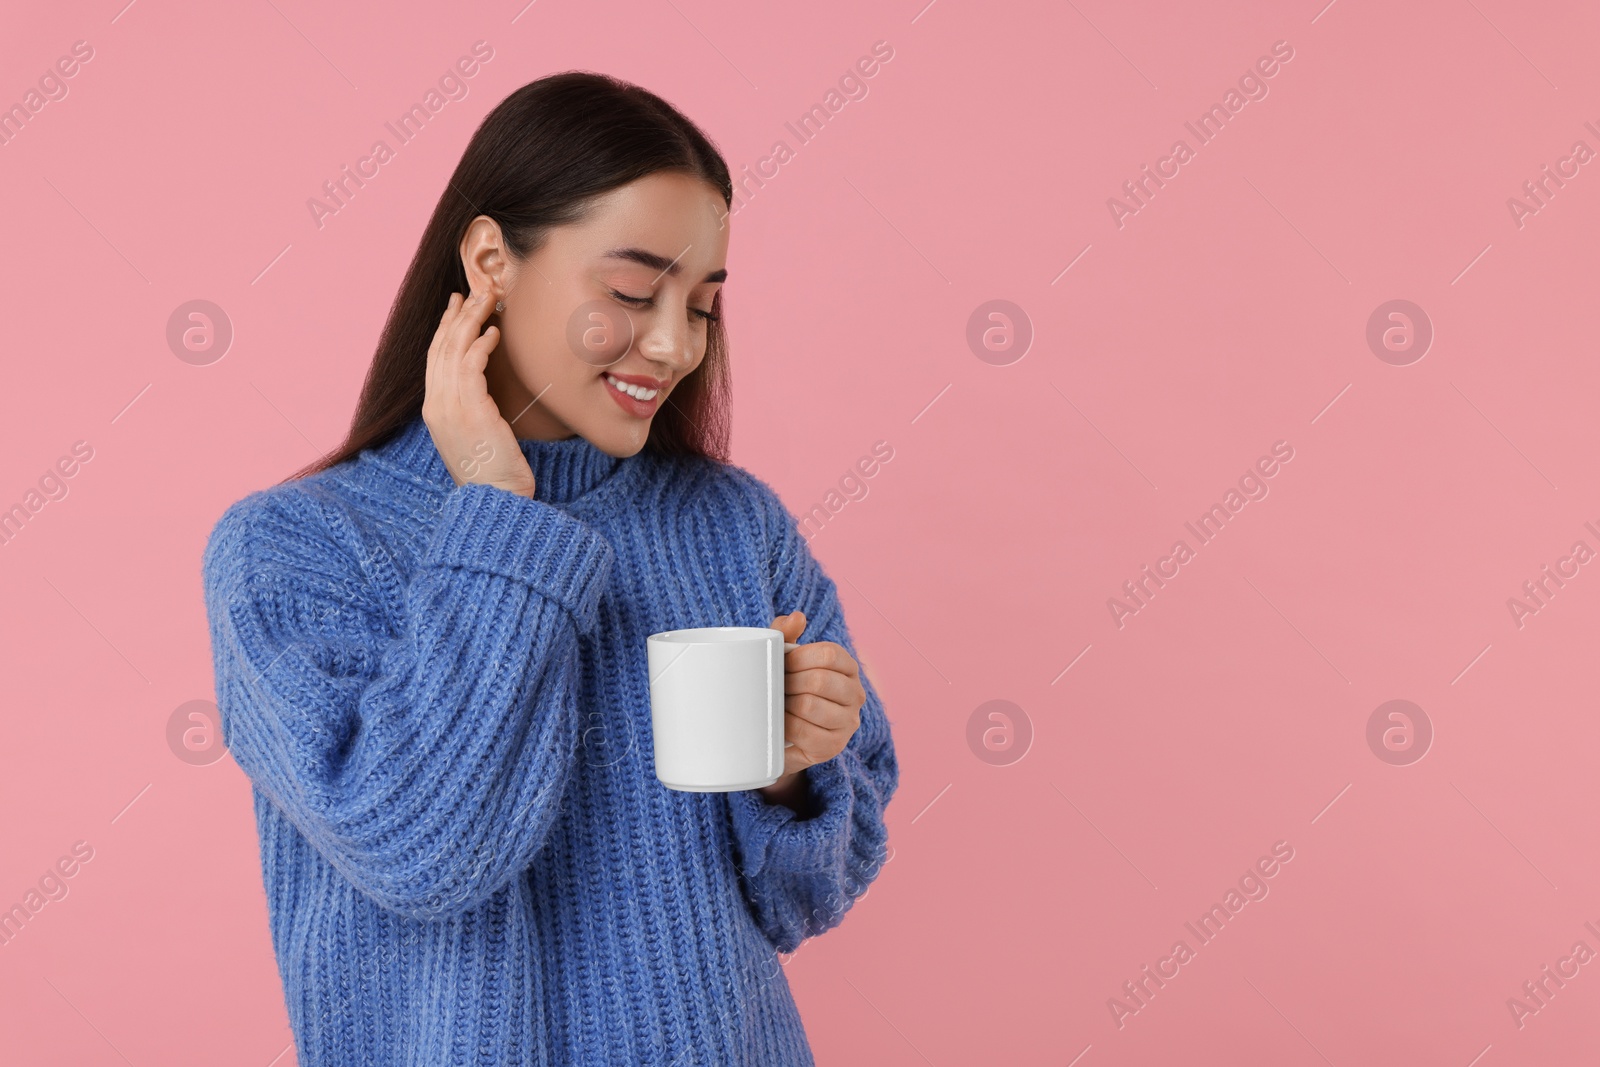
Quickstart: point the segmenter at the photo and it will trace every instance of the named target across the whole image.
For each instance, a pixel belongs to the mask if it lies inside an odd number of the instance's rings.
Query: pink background
[[[704,125],[737,172],[786,139],[796,154],[734,217],[727,306],[736,370],[735,458],[804,512],[881,439],[895,455],[814,539],[892,719],[904,777],[889,814],[893,859],[841,928],[803,946],[786,965],[821,1064],[1562,1064],[1600,1045],[1600,962],[1590,962],[1519,1028],[1506,1002],[1600,926],[1600,829],[1595,764],[1600,563],[1589,563],[1519,629],[1506,602],[1600,524],[1596,263],[1600,162],[1589,163],[1519,228],[1506,202],[1580,140],[1600,151],[1600,13],[1578,2],[1113,4],[727,3],[205,4],[114,1],[19,8],[0,41],[0,104],[16,100],[79,39],[95,54],[0,153],[8,355],[0,432],[0,507],[10,508],[80,439],[94,455],[0,553],[6,741],[0,749],[0,907],[10,907],[78,840],[94,855],[0,953],[0,1026],[9,1063],[288,1066],[294,1059],[268,936],[247,780],[229,758],[192,766],[168,744],[175,708],[214,696],[198,564],[205,538],[225,505],[310,461],[341,438],[386,310],[441,186],[483,113],[520,84],[563,68],[603,69],[654,89]],[[319,230],[305,205],[479,39],[495,53],[455,100]],[[1170,547],[1277,440],[1294,458],[1121,629],[1106,602]],[[164,337],[169,315],[193,298],[217,303],[236,331],[225,357],[203,366],[178,360]],[[1368,317],[1395,298],[1420,305],[1436,333],[1423,359],[1392,366],[1367,346]],[[1393,698],[1418,704],[1435,732],[1424,759],[1395,766],[1367,745],[1368,717]],[[1210,945],[1185,930],[1279,840],[1295,854]],[[1279,40],[1294,54],[1209,145],[1184,130]],[[882,39],[894,56],[808,145],[785,129]],[[980,360],[965,338],[976,308],[1011,300],[1032,322],[1032,347]],[[1106,202],[1181,137],[1196,155],[1119,229]],[[1195,956],[1119,1028],[1107,1003],[1182,937]],[[967,741],[973,712],[991,699],[1017,704],[1033,735],[994,750]]]

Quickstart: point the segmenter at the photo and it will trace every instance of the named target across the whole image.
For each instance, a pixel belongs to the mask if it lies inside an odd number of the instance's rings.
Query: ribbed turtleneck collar
[[[579,435],[551,442],[520,438],[518,444],[535,477],[535,499],[557,504],[572,502],[597,487],[613,474],[624,461],[604,452]],[[404,468],[444,487],[455,484],[420,414],[393,438],[376,449],[377,454],[385,461]]]
[[[615,471],[621,460],[604,452],[579,435],[564,440],[550,441],[519,439],[519,447],[529,463],[535,477],[535,497],[554,503],[568,503],[596,487]]]

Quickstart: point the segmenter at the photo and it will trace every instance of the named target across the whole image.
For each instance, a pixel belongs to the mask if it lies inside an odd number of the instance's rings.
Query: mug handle
[[[798,643],[792,642],[784,642],[784,649],[785,653],[793,650],[799,647]],[[794,743],[786,740],[784,748],[794,747]]]

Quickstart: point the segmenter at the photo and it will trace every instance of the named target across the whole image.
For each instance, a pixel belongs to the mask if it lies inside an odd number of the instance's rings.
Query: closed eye
[[[654,305],[653,297],[635,297],[609,290],[612,297],[630,306],[640,308],[650,307]],[[697,316],[704,322],[713,322],[720,321],[721,316],[706,310],[691,307],[689,310],[691,314]]]

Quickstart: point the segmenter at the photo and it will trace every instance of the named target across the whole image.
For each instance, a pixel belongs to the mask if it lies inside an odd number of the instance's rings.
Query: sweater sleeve
[[[804,939],[837,926],[856,899],[865,893],[889,855],[884,812],[898,784],[898,768],[888,721],[877,692],[863,670],[861,680],[866,693],[859,726],[838,756],[802,771],[812,796],[809,817],[803,818],[789,808],[769,802],[755,789],[727,794],[733,834],[747,897],[760,927],[778,951],[793,952]],[[769,538],[768,563],[773,615],[802,610],[808,622],[799,642],[833,641],[841,645],[860,663],[838,600],[836,585],[821,569],[790,513],[770,488],[758,482]]]
[[[411,575],[402,582],[387,552],[366,549],[344,512],[311,490],[257,492],[232,506],[220,519],[206,546],[202,569],[224,743],[251,781],[337,871],[377,904],[413,919],[441,919],[473,909],[529,866],[559,808],[576,739],[575,679],[578,637],[592,629],[613,558],[611,545],[597,531],[553,505],[470,482],[450,490]]]

